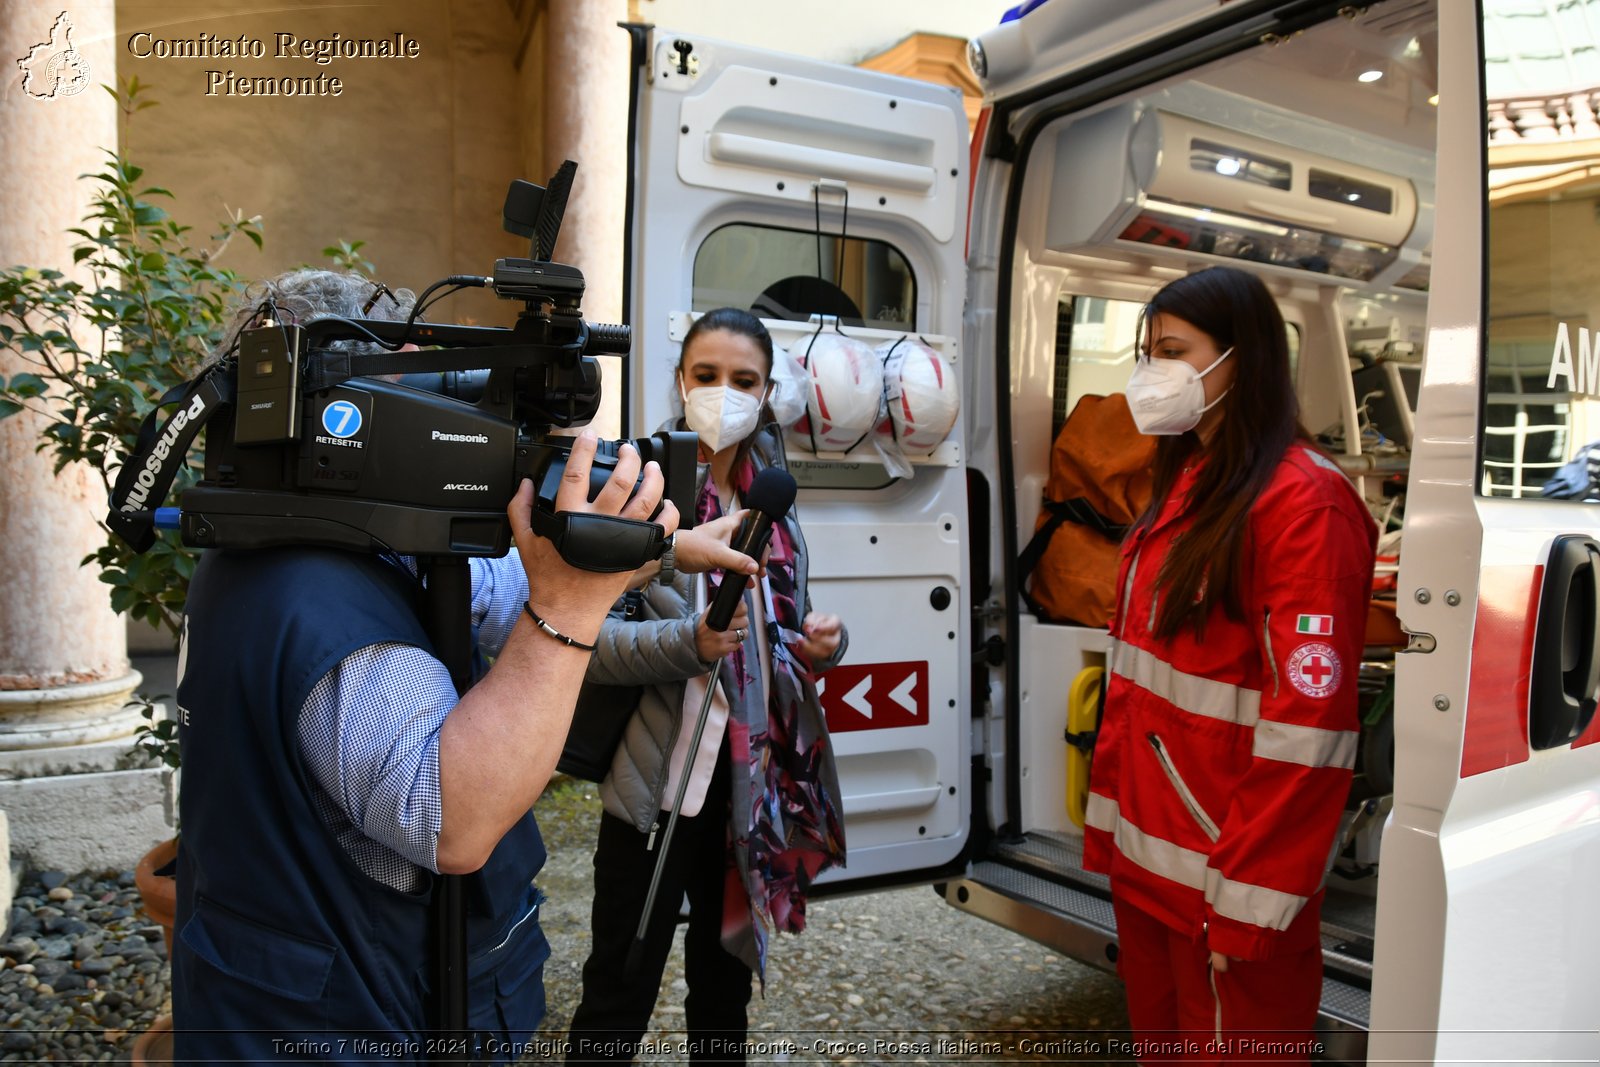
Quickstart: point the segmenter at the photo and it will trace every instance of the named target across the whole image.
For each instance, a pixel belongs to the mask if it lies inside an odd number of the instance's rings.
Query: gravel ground
[[[170,1011],[166,951],[161,931],[142,914],[132,871],[70,877],[56,871],[27,876],[15,897],[5,940],[0,946],[0,1018],[0,1062],[127,1062],[134,1039],[160,1014]]]
[[[756,995],[751,1010],[752,1062],[817,1063],[976,1063],[1003,1060],[1121,1064],[1125,1012],[1120,984],[1112,977],[948,906],[925,886],[811,903],[806,934],[775,939],[770,954],[766,996]],[[69,877],[58,873],[30,875],[19,889],[0,956],[0,1062],[127,1062],[133,1039],[170,1006],[166,954],[160,932],[141,913],[131,871]],[[565,1031],[579,999],[581,966],[588,949],[593,846],[601,810],[594,785],[573,782],[554,787],[537,808],[551,857],[539,881],[549,899],[541,916],[553,949],[545,974],[549,1015],[529,1063],[561,1060]],[[683,959],[681,936],[669,964],[640,1063],[682,1063]]]
[[[854,897],[809,902],[807,933],[776,938],[770,949],[766,997],[756,994],[751,1009],[752,1062],[825,1063],[978,1063],[1004,1059],[1041,1062],[1132,1063],[1116,1051],[1125,1040],[1126,1015],[1120,982],[1109,974],[1062,957],[1040,945],[947,905],[927,885]],[[537,809],[552,857],[539,881],[549,900],[542,919],[553,950],[545,974],[549,1011],[542,1035],[549,1043],[525,1062],[556,1060],[580,993],[580,971],[589,946],[589,902],[592,889],[591,855],[600,809],[594,785],[573,782],[547,795]],[[684,984],[681,932],[665,976],[640,1063],[681,1063]]]

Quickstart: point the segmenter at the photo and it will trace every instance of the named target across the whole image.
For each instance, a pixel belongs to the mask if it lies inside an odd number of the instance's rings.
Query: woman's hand
[[[1220,952],[1212,951],[1210,955],[1212,970],[1218,973],[1226,973],[1229,968],[1230,958]]]
[[[750,558],[732,548],[731,543],[744,517],[748,514],[748,510],[739,510],[687,530],[678,531],[675,541],[676,570],[685,573],[702,573],[714,570],[736,570],[744,574],[763,573],[751,565]]]
[[[825,662],[837,651],[842,637],[842,621],[838,615],[812,612],[807,614],[802,624],[803,639],[796,648],[812,664]]]
[[[713,662],[736,651],[742,644],[749,624],[746,604],[742,598],[726,631],[711,630],[706,623],[706,613],[702,613],[696,625],[695,636],[697,652],[703,662]],[[741,580],[733,575],[723,580]]]

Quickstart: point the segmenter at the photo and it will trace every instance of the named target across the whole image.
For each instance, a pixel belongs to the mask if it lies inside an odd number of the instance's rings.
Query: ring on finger
[[[745,628],[736,628],[735,633],[737,638],[741,643],[745,640],[747,632]]]

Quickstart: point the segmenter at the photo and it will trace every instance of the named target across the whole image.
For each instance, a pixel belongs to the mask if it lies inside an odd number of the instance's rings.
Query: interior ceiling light
[[[1370,83],[1378,81],[1384,76],[1384,71],[1374,69],[1362,72],[1358,77],[1358,81],[1362,83]]]
[[[1225,176],[1235,176],[1241,171],[1241,165],[1238,159],[1230,157],[1223,157],[1218,159],[1215,165],[1215,169],[1218,174]]]
[[[1436,92],[1428,98],[1428,103],[1433,106],[1437,106],[1439,102],[1439,96]]]

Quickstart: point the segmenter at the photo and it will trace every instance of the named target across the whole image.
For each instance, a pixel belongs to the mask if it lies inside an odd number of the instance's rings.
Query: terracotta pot
[[[136,1065],[170,1065],[173,1059],[174,1049],[174,1039],[172,1031],[172,1016],[164,1015],[156,1018],[149,1029],[135,1040],[131,1053],[132,1063]]]
[[[169,960],[171,956],[173,928],[175,920],[176,898],[176,875],[155,873],[172,863],[177,856],[178,842],[176,837],[158,844],[141,858],[135,869],[136,884],[140,892],[146,914],[162,928]]]

